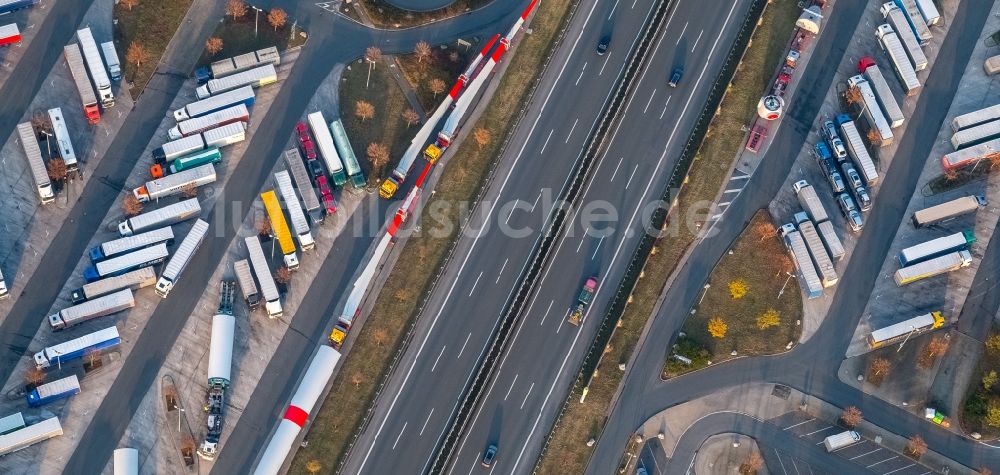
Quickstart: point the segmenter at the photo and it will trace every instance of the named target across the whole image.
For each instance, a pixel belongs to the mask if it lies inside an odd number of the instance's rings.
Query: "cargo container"
[[[282,317],[282,308],[280,302],[280,297],[269,266],[260,244],[258,236],[249,236],[245,238],[245,242],[248,249],[249,258],[261,289],[261,293],[265,301],[265,308],[270,318],[274,319]]]
[[[268,190],[260,195],[270,222],[272,233],[277,240],[282,253],[285,266],[290,270],[296,270],[299,266],[299,261],[296,252],[296,248],[276,194],[273,190]]]
[[[355,188],[360,189],[365,187],[366,181],[359,163],[351,145],[345,129],[339,119],[330,122],[330,127],[336,148],[345,168],[346,173],[352,184]]]
[[[51,417],[40,422],[0,436],[0,456],[5,455],[23,449],[40,442],[62,435],[63,431],[57,417]]]
[[[19,412],[0,418],[0,435],[7,434],[25,427],[26,425],[22,413]]]
[[[145,267],[160,263],[168,256],[167,246],[164,242],[147,248],[141,249],[106,260],[98,262],[84,269],[83,275],[88,283],[94,282],[101,279],[122,274],[141,267]]]
[[[124,289],[129,289],[133,291],[154,285],[157,279],[156,274],[152,267],[144,267],[119,275],[106,278],[90,283],[86,284],[82,287],[71,292],[71,300],[73,304],[80,304],[86,301],[114,292]]]
[[[984,62],[984,71],[987,75],[991,76],[997,74],[1000,70],[1000,55],[988,57]]]
[[[220,150],[216,147],[212,147],[207,149],[177,158],[173,160],[167,170],[170,174],[172,174],[198,167],[203,165],[210,164],[214,165],[220,162],[222,157]],[[162,170],[162,165],[154,165],[151,169],[154,178],[158,177],[154,169],[159,170],[159,177],[165,176]]]
[[[922,14],[920,12],[915,0],[894,0],[895,5],[905,13],[909,24],[922,46],[925,46],[933,37]]]
[[[90,124],[97,124],[100,120],[100,112],[96,95],[88,77],[82,54],[78,45],[71,44],[64,47],[64,56],[65,58],[79,96],[81,100],[84,114]]]
[[[951,138],[951,142],[956,151],[972,146],[978,145],[994,139],[1000,138],[1000,119],[989,122],[955,132]]]
[[[14,23],[0,26],[0,47],[20,43],[22,39],[18,26]]]
[[[42,204],[46,204],[54,201],[54,194],[45,164],[34,131],[33,127],[30,122],[24,122],[17,125],[18,137],[20,141],[27,160],[36,187],[36,191]]]
[[[835,286],[839,279],[830,257],[822,241],[813,224],[808,218],[807,214],[803,212],[795,215],[797,222],[798,229],[802,238],[807,246],[824,288]]]
[[[57,145],[57,153],[63,160],[69,174],[78,172],[78,163],[68,130],[62,115],[60,108],[48,109],[48,113]]]
[[[942,168],[946,171],[953,171],[966,166],[974,164],[983,159],[1000,156],[1000,138],[980,144],[968,147],[951,153],[945,154],[942,158]]]
[[[911,96],[916,94],[922,86],[902,44],[898,36],[890,25],[886,24],[882,24],[876,28],[876,35],[880,40],[880,44],[890,60],[906,95]]]
[[[873,58],[865,56],[859,62],[859,71],[868,81],[874,93],[876,100],[889,124],[890,128],[896,128],[904,124],[905,118],[897,102],[891,89]]]
[[[0,0],[0,14],[4,14],[16,11],[24,8],[31,7],[38,4],[41,0]]]
[[[957,116],[952,119],[952,130],[955,132],[980,125],[1000,119],[1000,103]]]
[[[921,42],[916,36],[910,27],[905,14],[893,2],[888,2],[883,4],[880,10],[884,18],[897,34],[900,41],[905,48],[905,50],[915,71],[920,71],[927,68],[928,61],[921,47]]]
[[[277,82],[277,77],[276,70],[273,64],[268,64],[263,66],[258,67],[218,79],[211,79],[207,83],[196,88],[196,96],[200,99],[205,99],[211,96],[233,90],[244,86],[259,87]]]
[[[915,2],[922,17],[928,26],[932,26],[938,24],[940,21],[940,14],[933,0],[916,0]]]
[[[48,368],[53,365],[60,365],[83,357],[90,352],[97,352],[107,349],[116,347],[122,342],[115,325],[77,338],[48,347],[34,354],[34,361],[37,368],[42,369]]]
[[[84,322],[123,311],[135,306],[135,301],[131,289],[125,289],[84,302],[62,310],[48,317],[50,328],[54,331],[59,331]]]
[[[782,226],[781,230],[783,239],[790,252],[799,274],[800,278],[799,284],[810,299],[821,297],[823,294],[823,287],[808,251],[808,249],[799,231],[795,228],[794,224],[789,223]]]
[[[237,122],[249,123],[249,113],[246,105],[240,103],[234,106],[226,108],[209,114],[192,119],[182,121],[168,131],[168,135],[171,140],[178,140],[185,137],[201,133],[214,128]]]
[[[972,245],[976,240],[973,230],[967,230],[965,231],[956,233],[928,241],[903,249],[897,257],[901,267],[905,267],[922,262],[947,254],[970,249]]]
[[[809,217],[816,222],[828,221],[829,217],[825,209],[814,188],[805,180],[801,180],[793,184],[793,189],[796,193],[799,202],[803,209],[807,212]]]
[[[172,225],[200,215],[201,208],[197,198],[193,198],[145,213],[127,219],[118,224],[119,234],[124,237],[130,235],[159,227]]]
[[[944,222],[962,215],[975,212],[980,208],[985,207],[987,203],[985,197],[972,195],[968,195],[943,203],[919,210],[914,213],[912,217],[912,221],[915,227],[921,227],[933,224]]]
[[[177,122],[199,117],[237,105],[242,104],[248,107],[253,106],[255,99],[255,94],[252,87],[246,86],[202,100],[197,101],[173,112],[174,117]]]
[[[833,260],[840,260],[845,256],[846,252],[841,241],[837,235],[831,221],[823,221],[816,225],[817,229],[825,244]]]
[[[80,385],[76,375],[73,375],[48,383],[40,385],[26,395],[26,399],[29,406],[33,407],[37,407],[62,399],[67,398],[80,393]]]
[[[301,248],[305,251],[315,248],[315,243],[311,234],[310,227],[293,188],[291,177],[287,171],[275,172],[275,182],[287,209],[292,225]]]
[[[342,161],[337,151],[330,131],[326,124],[325,118],[320,110],[309,114],[307,119],[314,136],[316,145],[331,177],[336,186],[342,186],[346,181],[346,177]]]
[[[195,71],[195,78],[199,84],[203,84],[212,79],[219,79],[235,73],[256,67],[265,64],[272,64],[276,66],[280,64],[280,56],[276,47],[273,46],[256,51],[214,62],[208,67],[202,67]]]
[[[196,188],[216,181],[217,177],[214,165],[206,164],[161,178],[149,181],[143,186],[136,188],[132,191],[134,197],[141,202],[148,202],[181,193],[192,187]]]
[[[122,254],[163,242],[171,245],[174,238],[174,233],[170,226],[165,227],[134,235],[120,238],[105,242],[90,249],[89,254],[90,259],[93,263]]]
[[[828,452],[832,452],[852,445],[861,441],[861,437],[856,431],[847,431],[829,436],[824,439],[823,444]]]
[[[837,119],[841,133],[844,137],[844,141],[849,155],[861,173],[866,183],[870,186],[877,184],[879,177],[877,169],[860,134],[850,116],[846,114],[840,114]]]
[[[293,148],[285,151],[283,157],[294,181],[305,209],[314,223],[321,223],[324,219],[324,214],[317,196],[303,162],[302,158],[297,149]]]
[[[911,318],[873,331],[868,335],[867,340],[869,347],[876,348],[884,346],[911,337],[916,334],[935,329],[940,328],[945,324],[945,320],[941,311],[935,311],[930,313]]]
[[[101,43],[101,49],[105,63],[106,63],[112,80],[117,81],[121,79],[121,66],[117,52],[113,42],[109,41],[107,42]]]
[[[887,146],[891,144],[894,138],[888,121],[883,114],[877,101],[874,93],[868,81],[861,74],[848,79],[848,87],[856,87],[861,95],[863,103],[863,114],[867,121],[869,128],[877,131],[881,140],[879,146]]]
[[[200,246],[204,241],[208,233],[209,227],[208,223],[200,219],[198,219],[178,247],[174,254],[168,262],[155,287],[156,293],[162,298],[166,298],[179,279],[184,270],[194,256]]]
[[[901,286],[927,278],[954,271],[971,265],[972,261],[971,253],[968,251],[960,251],[948,254],[897,270],[894,276],[897,285]]]
[[[96,42],[89,28],[90,27],[77,30],[77,36],[91,78],[93,82],[102,105],[105,109],[115,106],[115,99],[111,87],[111,82],[108,76]]]
[[[259,306],[260,300],[260,295],[258,292],[248,260],[242,259],[234,263],[234,272],[244,298],[251,310],[255,309]]]
[[[138,451],[133,448],[119,448],[114,451],[113,462],[113,475],[139,475],[139,462]]]

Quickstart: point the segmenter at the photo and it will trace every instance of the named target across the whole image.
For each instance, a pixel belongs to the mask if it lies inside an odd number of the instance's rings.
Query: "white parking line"
[[[680,33],[676,42],[675,45],[679,45],[679,43],[684,36],[685,31],[686,33],[686,29],[688,26],[688,22],[686,22]]]
[[[456,357],[456,359],[460,358],[464,352],[465,349],[471,337],[471,331],[467,336],[460,351]]]
[[[577,81],[576,79],[575,85],[578,85],[586,69],[588,62],[585,62],[582,67],[579,75]]]
[[[724,191],[724,194],[733,193],[738,193],[743,189],[739,188],[741,189],[728,189]]]
[[[472,297],[470,296],[473,294],[476,287],[479,281],[483,274],[482,270],[477,277],[472,288],[469,293],[468,296]]]
[[[534,381],[530,386],[528,391],[524,398],[521,405],[520,404],[520,409],[523,409],[524,406],[533,389],[534,385]]]
[[[393,451],[396,447],[407,426],[408,422],[405,422],[403,427],[396,439],[392,447]]]
[[[704,30],[701,30],[694,44],[694,46],[692,46],[691,52],[693,53],[702,36],[704,32]]]
[[[782,472],[786,475],[788,475],[788,472],[786,468],[785,468],[779,452],[776,450],[774,450],[775,453],[781,466]]]
[[[883,449],[881,447],[877,447],[877,448],[871,451],[850,458],[849,460],[854,460],[858,458],[866,456],[879,451]],[[817,445],[825,443],[821,442]]]
[[[798,437],[803,437],[811,435],[816,433],[819,432],[825,431],[831,428],[833,428],[833,426],[827,426],[825,427],[820,429],[806,434],[802,434]]]
[[[610,182],[613,182],[622,163],[624,157],[622,155],[619,160],[618,164],[617,164],[613,173],[611,177]]]
[[[514,386],[519,375],[520,374],[515,374],[515,376],[513,379],[510,387],[504,398],[504,401],[506,401],[511,393]]]
[[[625,189],[628,189],[633,179],[638,166],[638,164],[636,164],[626,184]]]
[[[432,408],[429,413],[418,435],[421,436],[424,432],[429,421],[434,411],[434,408]]]
[[[501,277],[509,260],[510,259],[505,259],[505,261],[502,266],[500,272],[499,270],[498,276],[494,284],[498,284]]]
[[[870,468],[876,465],[898,458],[898,455],[897,455],[886,459],[884,459],[880,461],[867,466],[866,467],[866,468]]]
[[[539,324],[540,326],[544,324],[544,322],[552,307],[554,303],[554,300],[550,300],[550,303],[547,308]]]
[[[784,428],[781,430],[787,430],[812,421],[816,419],[815,418],[811,418],[811,419],[792,425]]]
[[[603,63],[598,75],[602,75],[604,70],[607,65],[611,55],[611,52],[608,52]]]
[[[647,111],[657,91],[658,90],[654,88],[654,89],[647,103],[647,104],[643,110],[644,115]]]
[[[564,143],[568,143],[568,142],[572,135],[574,130],[578,123],[579,118],[575,119],[570,131]]]
[[[730,177],[730,181],[736,180],[747,179],[748,179],[752,176],[750,175],[742,175],[740,176],[732,176]]]
[[[550,131],[544,143],[542,148],[540,150],[540,154],[544,154],[545,150],[554,131],[554,129],[550,129]]]
[[[916,464],[911,463],[911,464],[904,466],[888,472],[886,472],[881,475],[889,475],[898,471],[909,468],[914,466]]]
[[[479,452],[474,459],[473,464],[468,473],[471,475],[479,463],[480,461],[480,457],[482,456],[482,452]]]
[[[443,346],[437,358],[436,358],[431,370],[432,374],[434,372],[438,363],[446,348],[446,346]]]

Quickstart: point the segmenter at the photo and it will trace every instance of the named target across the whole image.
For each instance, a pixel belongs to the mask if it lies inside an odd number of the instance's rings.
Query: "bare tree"
[[[373,118],[375,114],[375,106],[368,102],[363,100],[360,100],[355,103],[355,115],[362,121],[368,120]]]
[[[418,113],[411,108],[408,108],[401,113],[401,117],[407,124],[407,128],[413,125],[419,121],[419,117]]]
[[[377,177],[381,177],[382,171],[389,161],[389,150],[383,143],[374,142],[369,144],[366,150],[367,157],[372,165],[373,175]]]
[[[139,5],[139,0],[120,0],[120,4],[124,6],[130,11],[135,7]]]
[[[750,453],[746,460],[740,465],[739,472],[744,475],[755,475],[763,468],[764,462],[763,457],[757,452],[755,451]]]
[[[843,412],[841,416],[841,420],[847,427],[851,428],[855,428],[863,419],[863,415],[861,410],[854,406],[848,406]]]
[[[873,128],[868,130],[867,137],[870,143],[874,146],[881,146],[882,142],[882,137],[879,131]]]
[[[433,78],[428,83],[428,88],[434,95],[435,100],[440,93],[444,92],[446,87],[446,83],[442,80],[438,78]]]
[[[456,51],[451,51],[448,56],[448,57],[450,61],[455,63],[459,62],[460,58],[460,54]]]
[[[365,60],[371,63],[377,62],[381,60],[383,54],[380,48],[373,46],[369,46],[365,51]]]
[[[884,358],[874,358],[869,364],[868,372],[869,371],[868,380],[874,384],[879,385],[890,372],[892,366],[890,361]]]
[[[267,19],[268,23],[274,28],[274,31],[285,26],[288,16],[284,10],[280,8],[273,8],[268,11]]]
[[[132,41],[129,46],[126,54],[126,58],[129,63],[134,63],[138,69],[142,63],[148,59],[148,54],[144,46],[135,41]]]
[[[481,150],[491,142],[491,133],[487,129],[480,127],[473,130],[473,138]]]
[[[198,187],[193,183],[188,183],[181,188],[181,195],[186,198],[193,198],[197,196],[198,192]]]
[[[354,373],[351,378],[352,384],[354,384],[356,388],[360,386],[360,385],[363,381],[363,376],[359,373]]]
[[[26,372],[25,377],[25,381],[27,385],[32,387],[36,387],[40,385],[44,382],[45,376],[45,372],[40,369],[32,367]]]
[[[63,158],[53,158],[48,161],[47,166],[47,172],[51,180],[56,181],[64,181],[68,176],[68,169]]]
[[[248,11],[248,7],[244,0],[228,0],[228,1],[225,7],[225,13],[227,16],[231,16],[233,20],[244,17]]]
[[[143,209],[143,205],[134,195],[130,194],[125,197],[122,205],[124,213],[128,216],[135,216],[141,213]]]
[[[255,226],[257,230],[259,236],[269,236],[272,230],[270,221],[265,217],[259,217],[256,221]]]
[[[927,443],[925,441],[920,435],[914,435],[909,440],[906,447],[906,450],[908,454],[917,459],[921,458],[926,453],[928,449]]]
[[[307,462],[305,468],[306,472],[312,475],[319,473],[322,468],[322,464],[317,459],[312,459]]]
[[[48,114],[38,109],[32,116],[31,123],[37,134],[52,134],[52,125]]]
[[[424,41],[420,41],[415,45],[414,52],[417,58],[419,64],[421,64],[430,57],[432,53],[432,49],[429,43]]]
[[[373,336],[377,346],[381,346],[384,342],[387,337],[387,332],[384,328],[378,327],[380,328],[375,329]]]
[[[224,44],[222,39],[217,37],[210,37],[206,42],[205,48],[207,53],[212,56],[216,55],[223,50]]]
[[[101,351],[92,349],[86,351],[84,356],[86,366],[92,370],[101,366]]]
[[[275,281],[281,284],[286,284],[291,281],[291,272],[287,266],[282,266],[277,268],[275,272]]]

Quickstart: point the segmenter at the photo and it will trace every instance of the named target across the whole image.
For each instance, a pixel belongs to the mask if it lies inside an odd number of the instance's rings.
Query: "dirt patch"
[[[178,28],[193,0],[172,0],[170,1],[144,1],[130,9],[117,2],[114,8],[114,17],[117,21],[114,34],[115,46],[122,58],[123,78],[134,86],[129,89],[133,99],[139,96],[155,70],[160,59]],[[145,51],[145,59],[138,63],[130,60],[129,49],[133,42]]]

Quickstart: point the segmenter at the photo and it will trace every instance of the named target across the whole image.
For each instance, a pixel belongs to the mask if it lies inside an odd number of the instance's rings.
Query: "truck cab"
[[[586,280],[576,302],[575,306],[570,308],[567,319],[571,325],[578,326],[582,320],[584,312],[592,300],[598,284],[598,277],[589,277]]]

